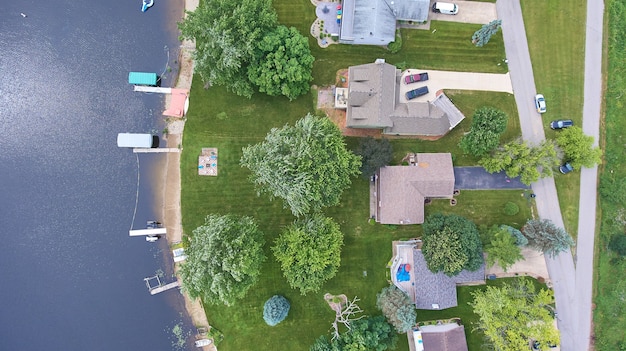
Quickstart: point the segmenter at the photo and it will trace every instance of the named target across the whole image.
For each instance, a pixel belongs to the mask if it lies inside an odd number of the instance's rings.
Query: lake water
[[[154,244],[127,235],[134,220],[134,229],[145,228],[146,221],[158,217],[160,204],[154,201],[151,175],[156,173],[161,154],[135,156],[130,149],[116,148],[116,135],[120,132],[152,132],[159,135],[163,128],[163,96],[134,93],[127,81],[128,71],[165,72],[162,86],[169,86],[177,65],[178,49],[176,22],[182,16],[183,0],[155,1],[155,5],[145,13],[141,13],[141,0],[74,1],[64,0],[1,0],[0,5],[0,177],[0,228],[2,237],[0,260],[0,350],[173,350],[172,328],[180,322],[187,333],[191,331],[190,321],[183,314],[183,299],[176,289],[151,297],[143,280],[160,270],[165,272],[164,281],[171,282],[171,258],[164,240]],[[167,70],[168,54],[173,73]]]

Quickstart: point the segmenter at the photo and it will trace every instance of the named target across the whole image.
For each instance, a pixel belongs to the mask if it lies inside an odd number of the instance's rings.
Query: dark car
[[[405,81],[404,79],[405,84],[409,84],[417,82],[424,81],[428,80],[428,73],[420,73],[418,74],[412,74],[405,76]]]
[[[570,127],[574,125],[573,121],[570,119],[566,119],[564,120],[556,120],[551,122],[550,125],[551,129],[557,130],[566,128]]]
[[[559,167],[559,171],[563,174],[566,174],[571,172],[574,170],[572,166],[569,162],[567,162],[565,163]]]
[[[423,95],[427,94],[429,91],[427,86],[423,86],[423,87],[418,88],[407,92],[406,95],[407,100],[410,100]]]

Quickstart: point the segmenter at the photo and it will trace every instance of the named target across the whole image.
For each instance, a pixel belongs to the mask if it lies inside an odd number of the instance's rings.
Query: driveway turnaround
[[[504,172],[500,172],[492,174],[488,173],[483,167],[454,167],[455,185],[455,189],[468,190],[513,189],[529,189],[530,186],[523,184],[518,178],[509,178]]]
[[[429,15],[430,20],[446,21],[479,24],[486,24],[496,19],[497,19],[496,6],[494,3],[471,1],[454,0],[454,3],[456,3],[459,9],[456,15],[437,14],[431,11]]]
[[[425,85],[428,86],[429,93],[411,100],[414,101],[434,101],[437,91],[444,89],[472,90],[477,91],[491,91],[513,93],[513,88],[509,73],[503,74],[462,72],[429,70],[409,69],[402,73],[400,88],[400,102],[407,102],[405,95],[407,91],[415,89]],[[408,84],[403,83],[406,75],[427,72],[429,76],[429,80],[423,82],[419,82]]]

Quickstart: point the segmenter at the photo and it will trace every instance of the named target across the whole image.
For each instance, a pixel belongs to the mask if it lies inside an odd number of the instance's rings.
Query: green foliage
[[[266,323],[271,326],[274,326],[283,321],[287,316],[290,309],[290,304],[288,300],[284,297],[279,295],[275,295],[268,299],[264,305],[263,316]]]
[[[615,252],[619,255],[623,257],[624,256],[626,256],[626,234],[621,233],[612,236],[610,241],[609,244],[609,249],[610,249]]]
[[[268,193],[273,197],[281,197],[285,202],[285,207],[289,207],[294,215],[301,216],[311,212],[318,211],[324,207],[337,205],[344,189],[348,188],[351,183],[351,176],[359,175],[360,158],[347,150],[340,131],[328,118],[315,117],[309,114],[291,126],[287,125],[281,128],[273,128],[262,143],[244,147],[240,164],[252,170],[251,181],[256,184],[259,192]]]
[[[473,117],[470,132],[462,137],[459,146],[463,151],[478,157],[483,156],[498,146],[500,142],[500,137],[506,130],[508,120],[508,116],[503,111],[490,107],[482,107],[476,111]]]
[[[610,202],[614,204],[619,205],[626,203],[626,178],[620,178],[612,174],[604,171],[600,177],[599,192],[603,200]]]
[[[520,247],[516,245],[516,238],[512,236],[506,227],[495,225],[489,228],[484,236],[487,240],[483,240],[484,250],[487,254],[486,262],[489,267],[498,264],[505,272],[515,263],[523,259]]]
[[[395,328],[398,333],[405,333],[410,330],[416,324],[416,312],[415,307],[408,295],[393,284],[382,289],[380,293],[377,296],[376,306],[380,309],[387,320]]]
[[[181,268],[180,272],[184,288],[192,298],[202,298],[204,302],[219,303],[231,305],[237,300],[245,296],[249,288],[255,284],[259,277],[261,265],[265,259],[263,251],[264,239],[255,222],[249,217],[208,215],[205,220],[205,224],[195,229],[186,252],[187,258]]]
[[[559,334],[553,323],[553,319],[550,312],[550,305],[554,303],[553,291],[541,289],[538,293],[530,280],[520,280],[517,285],[504,284],[501,288],[489,286],[484,291],[478,290],[472,293],[474,299],[470,304],[479,318],[476,328],[482,330],[493,349],[503,351],[516,351],[529,349],[529,339],[538,340],[542,345],[557,344],[559,340]]]
[[[330,341],[323,335],[314,342],[309,351],[384,351],[390,349],[394,349],[397,339],[397,335],[394,331],[392,326],[388,323],[383,316],[377,316],[368,318],[356,320],[351,322],[350,329],[341,334],[338,339]]]
[[[563,151],[565,160],[566,160],[571,164],[574,169],[579,169],[582,167],[590,168],[601,162],[601,157],[602,153],[599,147],[593,147],[594,139],[592,136],[588,136],[583,133],[582,128],[575,126],[560,131],[556,139],[557,144]]]
[[[320,214],[316,214],[311,217],[296,221],[285,229],[277,239],[272,250],[277,260],[280,264],[284,275],[292,288],[300,290],[303,295],[309,292],[318,291],[323,283],[335,276],[340,265],[340,255],[343,242],[343,236],[338,225],[330,218],[324,217]]]
[[[502,225],[501,228],[506,229],[509,233],[511,235],[515,238],[516,244],[518,246],[522,247],[527,245],[528,244],[528,240],[521,232],[521,231],[513,227],[506,225]]]
[[[303,36],[293,27],[288,28],[281,25],[271,32],[267,34],[257,44],[255,58],[248,68],[248,77],[252,83],[258,86],[260,92],[264,92],[271,96],[283,95],[292,100],[309,91],[312,78],[311,72],[315,58],[312,56],[307,38]]]
[[[361,138],[359,145],[354,153],[362,157],[361,174],[366,179],[373,175],[380,168],[389,165],[393,156],[393,147],[388,139],[384,139],[377,140],[371,137]]]
[[[477,47],[481,47],[488,43],[490,39],[493,35],[497,33],[501,26],[502,20],[494,20],[489,23],[484,25],[478,30],[474,33],[472,37],[472,41]]]
[[[448,276],[452,276],[456,275],[465,269],[472,271],[477,270],[483,263],[482,247],[478,230],[473,222],[463,217],[456,215],[446,215],[438,213],[428,217],[423,225],[422,250],[429,269],[435,273],[442,271]]]
[[[555,143],[551,140],[545,140],[538,146],[528,146],[525,141],[517,140],[506,144],[501,148],[497,150],[489,157],[483,158],[479,162],[488,172],[493,173],[504,170],[509,177],[514,178],[520,176],[521,183],[530,184],[544,177],[549,177],[553,175],[553,168],[559,164],[560,160],[555,149]]]
[[[524,226],[521,231],[528,240],[530,246],[538,250],[551,257],[555,257],[560,252],[569,249],[574,243],[574,242],[570,235],[562,228],[557,227],[553,222],[547,219],[543,219],[539,220],[529,220]]]
[[[512,202],[507,202],[504,207],[504,212],[506,215],[513,216],[520,212],[518,211],[520,210],[518,205]]]
[[[322,335],[323,336],[321,336],[315,340],[314,344],[310,347],[309,351],[332,351],[336,350],[331,343],[327,337]]]
[[[196,49],[194,53],[194,71],[200,75],[204,81],[216,85],[224,86],[230,91],[242,96],[251,97],[253,92],[253,86],[247,77],[247,70],[255,56],[255,49],[264,36],[277,25],[277,16],[272,6],[271,0],[243,0],[239,1],[219,0],[207,0],[193,12],[187,12],[187,16],[179,25],[182,38],[196,40]]]
[[[395,41],[388,44],[387,47],[389,51],[393,54],[398,53],[402,48],[402,37],[401,33],[399,29],[397,29],[396,32],[395,37]]]

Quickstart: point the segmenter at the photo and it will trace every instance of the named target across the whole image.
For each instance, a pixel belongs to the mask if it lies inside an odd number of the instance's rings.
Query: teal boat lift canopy
[[[157,81],[158,77],[156,73],[136,72],[130,72],[128,80],[130,84],[136,85],[155,86],[157,85]]]

